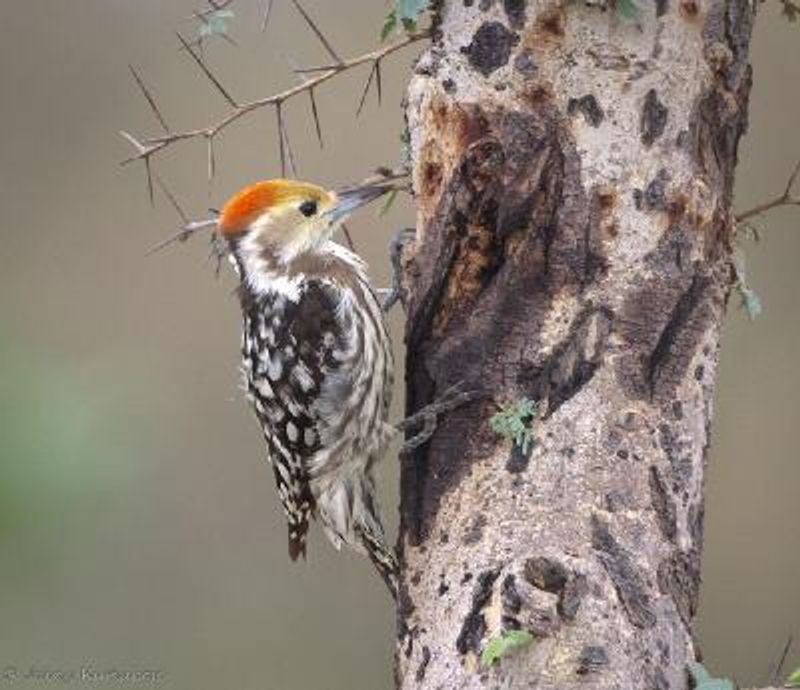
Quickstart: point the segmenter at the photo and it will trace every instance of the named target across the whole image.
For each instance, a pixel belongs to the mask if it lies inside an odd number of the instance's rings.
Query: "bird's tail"
[[[382,536],[377,536],[367,529],[360,529],[359,536],[370,560],[388,588],[392,596],[396,601],[398,594],[398,563],[394,550],[384,540]]]

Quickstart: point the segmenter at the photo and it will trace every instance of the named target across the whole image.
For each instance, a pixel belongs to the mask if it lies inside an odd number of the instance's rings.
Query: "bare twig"
[[[783,193],[771,200],[759,204],[736,215],[735,219],[737,223],[742,223],[755,216],[760,215],[775,208],[783,206],[800,206],[800,197],[793,196],[792,190],[800,172],[800,160],[798,160],[785,186]]]
[[[341,65],[342,61],[338,55],[317,25],[299,2],[299,0],[292,0],[293,4],[325,48],[336,64]]]
[[[210,189],[215,175],[216,165],[216,159],[214,147],[214,140],[213,136],[209,136],[206,138],[207,144],[207,168],[209,191]]]
[[[233,108],[239,108],[237,103],[228,92],[217,78],[213,74],[207,66],[204,61],[192,48],[188,42],[184,39],[180,33],[176,32],[176,34],[183,47],[191,56],[207,77],[214,85]]]
[[[261,27],[261,33],[265,32],[268,25],[273,5],[274,0],[265,0],[262,22]]]
[[[163,129],[165,133],[169,133],[170,129],[166,121],[157,105],[155,100],[152,94],[144,83],[141,77],[134,67],[129,64],[129,68],[137,84]]]
[[[779,685],[783,676],[783,669],[787,658],[793,644],[793,635],[789,634],[781,655],[777,661],[769,680],[774,685]]]
[[[381,96],[381,84],[379,66],[379,62],[377,59],[373,64],[365,84],[356,113],[357,118],[361,114],[371,85],[374,78],[377,78],[377,83],[378,101],[380,104]]]
[[[179,203],[174,195],[164,182],[160,176],[156,175],[155,178],[160,190],[165,196],[175,210],[184,225],[188,225],[190,221],[187,215]]]
[[[311,110],[315,125],[315,128],[320,148],[324,148],[324,144],[320,121],[316,100],[314,90],[313,88],[308,91],[310,100]]]
[[[245,115],[268,106],[275,106],[303,93],[308,92],[344,72],[361,65],[373,63],[414,43],[429,38],[429,32],[420,32],[406,36],[396,42],[345,61],[341,64],[332,65],[320,70],[320,74],[302,83],[275,94],[237,105],[230,96],[225,97],[233,108],[221,120],[214,124],[198,129],[174,132],[138,141],[128,133],[122,134],[129,142],[134,143],[136,153],[122,162],[123,165],[138,160],[148,159],[178,142],[205,137],[214,136]],[[207,67],[190,48],[190,53],[208,76]]]

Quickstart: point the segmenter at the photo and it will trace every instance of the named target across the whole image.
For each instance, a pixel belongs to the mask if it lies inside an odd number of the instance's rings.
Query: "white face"
[[[281,262],[287,263],[300,254],[317,250],[329,240],[344,219],[335,217],[329,212],[336,204],[336,194],[323,192],[319,195],[311,195],[289,199],[260,215],[251,225],[241,242],[240,247],[246,245],[260,252],[269,251]]]
[[[239,247],[262,254],[267,252],[283,263],[288,263],[301,254],[318,251],[326,245],[335,232],[354,210],[385,193],[389,188],[380,186],[361,187],[339,192],[327,191],[307,184],[269,207],[252,221],[244,235],[239,241]]]

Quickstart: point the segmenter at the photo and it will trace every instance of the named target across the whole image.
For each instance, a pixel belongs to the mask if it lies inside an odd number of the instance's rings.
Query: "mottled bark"
[[[664,0],[643,6],[637,22],[621,22],[611,10],[543,0],[445,0],[436,4],[435,41],[416,66],[407,105],[418,210],[418,242],[406,253],[408,410],[412,413],[459,380],[487,395],[446,416],[430,443],[402,459],[402,583],[397,650],[398,685],[402,688],[555,688],[686,689],[686,664],[698,654],[691,627],[698,600],[703,523],[703,485],[720,331],[733,275],[731,199],[738,141],[746,125],[750,72],[747,53],[753,14],[749,0]],[[502,403],[524,397],[539,401],[543,417],[534,423],[535,444],[526,455],[490,430],[489,419]],[[487,641],[517,627],[531,632],[534,643],[487,670],[478,661]]]

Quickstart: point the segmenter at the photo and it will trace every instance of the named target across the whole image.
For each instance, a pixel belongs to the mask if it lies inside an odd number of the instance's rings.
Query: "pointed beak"
[[[335,204],[326,212],[326,216],[329,218],[331,223],[341,222],[354,211],[358,208],[378,198],[393,189],[391,185],[369,185],[341,190],[336,192],[337,199]]]

